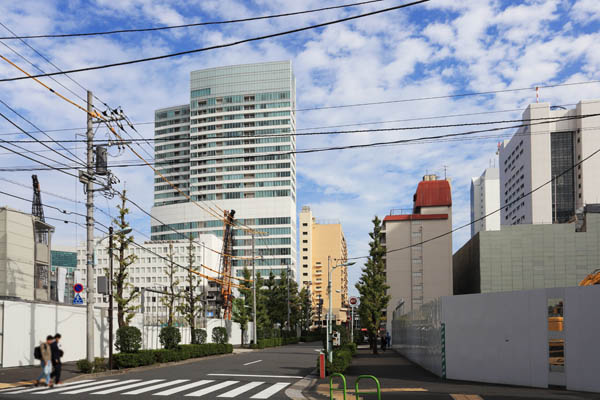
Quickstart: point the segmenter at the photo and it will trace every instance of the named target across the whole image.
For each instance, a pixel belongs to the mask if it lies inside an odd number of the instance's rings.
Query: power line
[[[0,79],[0,82],[12,81],[19,80],[72,73],[110,68],[120,66],[135,64],[180,56],[235,46],[240,44],[253,42],[310,30],[340,23],[388,12],[416,5],[430,1],[431,0],[419,0],[401,5],[378,10],[366,13],[313,25],[277,33],[250,38],[228,43],[196,49],[167,54],[163,55],[132,60],[96,66],[79,68],[66,71],[35,75],[27,77],[19,77]]]
[[[497,209],[477,219],[446,232],[420,242],[399,248],[388,250],[386,249],[386,254],[406,250],[416,246],[420,246],[426,243],[439,239],[471,225],[499,212],[504,209],[507,208],[520,201],[524,198],[531,195],[545,186],[552,183],[567,173],[571,171],[600,152],[600,148],[599,148],[581,160],[559,174],[553,176],[550,180],[543,183],[530,191],[511,201]],[[367,258],[371,256],[359,256],[348,258],[348,260]]]
[[[0,40],[23,39],[55,38],[79,37],[117,34],[126,33],[143,32],[167,30],[192,27],[213,25],[228,24],[260,20],[299,15],[337,9],[344,8],[354,7],[371,3],[380,2],[384,0],[372,0],[355,3],[333,6],[301,11],[284,13],[262,16],[230,20],[195,23],[168,26],[144,28],[124,29],[119,30],[79,33],[57,34],[50,34],[32,35],[12,37],[0,37]]]

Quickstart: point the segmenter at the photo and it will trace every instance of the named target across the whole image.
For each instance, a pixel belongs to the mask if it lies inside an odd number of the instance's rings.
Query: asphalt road
[[[159,396],[175,399],[202,397],[206,399],[231,398],[238,400],[253,399],[268,399],[272,400],[287,399],[285,391],[315,368],[319,343],[310,343],[275,348],[221,357],[199,360],[195,362],[141,371],[135,371],[100,378],[68,383],[53,389],[43,388],[25,388],[0,391],[0,399],[50,399],[63,400],[69,398],[102,400],[102,397],[113,399],[123,396],[124,399],[159,399]]]

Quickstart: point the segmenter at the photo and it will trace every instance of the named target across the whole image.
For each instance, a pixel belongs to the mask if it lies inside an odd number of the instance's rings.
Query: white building
[[[600,116],[584,117],[587,115],[600,113],[600,101],[581,101],[572,109],[556,109],[547,103],[530,104],[523,114],[523,119],[528,121],[528,125],[519,129],[513,137],[501,145],[499,151],[500,187],[500,199],[502,205],[510,205],[501,211],[501,225],[551,223],[555,222],[560,223],[568,221],[574,216],[576,210],[588,203],[600,203],[600,157],[593,157],[564,174],[568,169],[600,148]],[[537,188],[559,175],[554,183]],[[544,118],[566,118],[571,119],[555,120],[544,120]],[[533,189],[538,189],[530,195],[525,195]]]
[[[191,72],[190,104],[156,110],[155,116],[155,156],[160,172],[178,187],[184,194],[180,193],[157,175],[155,179],[155,198],[152,214],[157,220],[152,220],[152,240],[181,240],[181,235],[172,229],[189,234],[209,233],[222,237],[223,224],[221,219],[224,210],[235,210],[237,222],[264,233],[256,236],[257,254],[264,257],[255,260],[258,273],[267,277],[271,271],[277,275],[289,265],[295,277],[296,241],[296,174],[295,155],[290,152],[295,150],[295,116],[295,81],[290,61],[221,67]],[[252,257],[251,236],[247,230],[236,227],[234,234],[234,256]],[[233,259],[234,272],[239,276],[244,266],[250,266],[249,259]]]
[[[156,241],[140,243],[144,248],[131,244],[126,254],[132,254],[136,256],[136,261],[127,268],[129,275],[126,281],[138,289],[147,288],[162,291],[168,284],[168,278],[165,271],[170,253],[169,246],[173,247],[173,262],[186,267],[190,266],[188,251],[189,241],[182,240],[180,241]],[[201,267],[204,265],[218,272],[219,254],[208,250],[210,248],[221,248],[223,242],[214,235],[204,234],[194,240],[194,258],[192,262],[195,270],[208,276],[217,277],[217,273]],[[94,258],[95,262],[94,275],[95,283],[99,277],[107,276],[109,268],[108,239],[95,238]],[[87,287],[86,276],[86,247],[84,241],[77,249],[77,260],[76,281]],[[186,284],[187,270],[183,268],[177,268],[176,277],[180,282],[177,289],[182,292],[188,285]],[[96,293],[95,304],[98,308],[108,308],[108,298],[101,294]],[[196,291],[201,294],[207,286],[207,279],[198,277]],[[151,313],[164,312],[156,302],[149,304],[145,311]],[[117,271],[119,266],[116,252],[114,253],[113,270]],[[82,299],[86,299],[85,290],[81,294]],[[135,305],[140,305],[139,297]]]
[[[480,231],[493,230],[500,230],[500,213],[498,212],[486,217],[484,217],[500,208],[500,190],[499,172],[498,168],[490,167],[485,170],[480,177],[473,177],[471,184],[471,237]]]

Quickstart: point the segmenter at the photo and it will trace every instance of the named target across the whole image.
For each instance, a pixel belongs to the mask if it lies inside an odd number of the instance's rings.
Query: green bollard
[[[333,400],[333,392],[337,390],[338,391],[343,391],[343,399],[346,400],[347,388],[345,376],[339,373],[335,373],[330,376],[329,382],[330,396],[330,400]],[[342,378],[343,385],[343,389],[333,389],[332,382],[333,384],[333,379],[336,375]]]
[[[371,375],[360,375],[357,379],[355,385],[355,390],[356,400],[359,400],[359,395],[375,394],[376,393],[378,397],[378,400],[381,400],[381,389],[380,384],[377,378]],[[359,381],[364,378],[366,378],[371,379],[375,381],[377,386],[377,392],[359,392]]]

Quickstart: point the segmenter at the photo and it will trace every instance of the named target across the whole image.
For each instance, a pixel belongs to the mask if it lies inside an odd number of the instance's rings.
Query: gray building
[[[482,293],[573,286],[577,286],[582,279],[599,267],[600,258],[600,205],[586,205],[583,213],[578,214],[575,222],[564,224],[528,224],[508,226],[502,226],[500,231],[481,231],[474,236],[453,255],[453,280],[454,294]]]
[[[155,176],[153,216],[165,224],[153,220],[151,234],[153,240],[175,240],[186,239],[172,229],[196,236],[207,233],[222,237],[223,225],[222,220],[223,210],[236,210],[236,217],[241,225],[260,231],[255,247],[261,258],[256,260],[257,272],[266,277],[271,273],[278,275],[289,266],[295,277],[296,241],[296,190],[295,129],[295,79],[290,60],[213,68],[190,72],[190,103],[156,110],[155,117],[155,158],[158,171],[177,187],[178,191],[159,176]],[[233,260],[234,271],[239,276],[252,255],[251,233],[241,228],[234,231],[234,255],[242,258]]]

